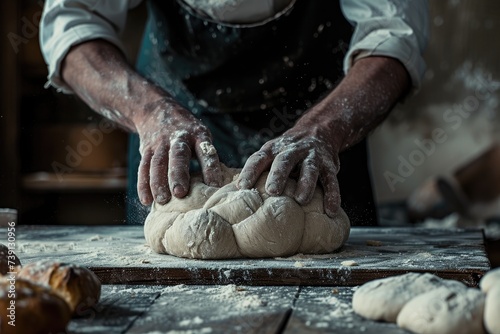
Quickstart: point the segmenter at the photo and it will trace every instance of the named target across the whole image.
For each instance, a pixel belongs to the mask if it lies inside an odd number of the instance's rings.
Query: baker
[[[41,23],[40,37],[42,51],[49,68],[48,82],[61,91],[76,94],[93,109],[134,134],[130,137],[129,212],[137,211],[132,198],[139,198],[143,205],[168,202],[172,196],[183,197],[189,192],[189,171],[197,164],[207,185],[219,185],[221,181],[220,161],[231,167],[243,167],[238,182],[239,188],[251,188],[263,171],[270,170],[265,189],[271,195],[280,195],[287,177],[292,176],[298,180],[295,198],[300,205],[309,202],[318,182],[324,190],[325,212],[332,216],[342,204],[354,225],[375,225],[376,215],[368,170],[365,136],[381,122],[396,103],[420,84],[425,65],[421,55],[425,46],[428,32],[427,2],[423,0],[337,1],[277,0],[188,0],[148,1],[148,17],[138,60],[135,69],[127,62],[119,35],[124,29],[128,10],[138,5],[141,0],[46,0]],[[145,218],[129,215],[132,223],[142,222]]]

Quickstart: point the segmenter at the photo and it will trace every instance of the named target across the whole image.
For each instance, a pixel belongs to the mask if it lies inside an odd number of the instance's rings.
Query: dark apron
[[[158,84],[209,127],[222,162],[231,167],[242,167],[247,158],[269,140],[278,136],[291,126],[300,115],[319,99],[333,89],[343,76],[342,63],[352,32],[352,27],[343,17],[338,0],[311,1],[299,0],[291,7],[276,17],[261,24],[243,26],[223,24],[202,17],[186,5],[174,0],[150,0],[148,4],[148,20],[137,65],[138,72]],[[353,225],[376,225],[376,213],[368,170],[366,145],[365,140],[340,156],[341,166],[339,178],[343,208],[349,216]],[[140,205],[136,191],[138,165],[140,160],[138,136],[133,135],[130,139],[128,206],[128,222],[138,224],[143,223],[148,210]]]

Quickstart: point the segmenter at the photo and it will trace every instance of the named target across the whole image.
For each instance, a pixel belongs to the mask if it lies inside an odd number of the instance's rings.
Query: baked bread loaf
[[[67,264],[54,261],[42,261],[31,263],[26,265],[18,272],[17,277],[41,284],[51,288],[57,294],[66,301],[72,313],[77,314],[84,309],[93,306],[99,301],[101,288],[101,283],[95,274],[86,268],[71,264]]]
[[[21,264],[19,259],[12,251],[9,255],[9,250],[7,246],[0,244],[0,274],[2,275],[6,275],[10,270],[10,265],[12,265],[17,266]],[[9,262],[10,259],[10,264]]]
[[[25,280],[17,278],[15,280],[15,296],[11,293],[14,289],[7,277],[0,277],[0,333],[5,334],[12,334],[16,333],[29,334],[64,333],[67,325],[71,317],[71,312],[66,302],[47,287],[41,286]],[[15,325],[11,326],[13,320]]]

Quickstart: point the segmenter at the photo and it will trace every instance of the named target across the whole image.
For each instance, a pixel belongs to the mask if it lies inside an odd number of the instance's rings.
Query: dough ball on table
[[[484,315],[484,324],[489,334],[500,334],[500,282],[497,282],[497,285],[493,287],[487,292],[485,304]]]
[[[349,219],[341,208],[336,218],[329,218],[324,211],[322,190],[317,189],[310,204],[301,206],[292,198],[297,184],[294,180],[288,180],[282,195],[274,197],[265,193],[265,184],[268,173],[263,173],[252,190],[239,190],[236,185],[237,170],[222,166],[225,185],[219,189],[205,185],[200,177],[192,177],[190,194],[182,199],[174,198],[165,205],[153,204],[151,211],[146,220],[144,230],[146,241],[154,251],[187,258],[216,259],[243,257],[255,258],[285,256],[293,255],[299,252],[306,253],[329,253],[341,247],[348,238],[350,227]]]
[[[53,291],[67,302],[72,312],[77,314],[86,308],[94,305],[99,301],[101,290],[101,283],[95,274],[86,268],[70,264],[66,264],[53,261],[41,261],[26,265],[18,272],[17,277],[28,280],[52,288]]]
[[[377,320],[381,320],[389,322],[396,322],[398,315],[405,304],[417,296],[443,286],[448,287],[465,288],[465,285],[459,282],[450,280],[444,280],[434,275],[427,273],[423,274],[417,273],[409,273],[403,275],[380,279],[371,281],[363,285],[355,291],[352,302],[354,311],[358,314],[368,319]]]
[[[480,282],[480,286],[481,290],[487,293],[489,290],[495,286],[499,286],[500,284],[500,268],[498,268],[485,273],[487,274],[481,278]]]
[[[500,334],[500,268],[490,271],[481,279],[480,284],[481,290],[486,293],[486,298],[484,316],[484,323],[487,330],[490,334]]]
[[[12,252],[9,255],[9,250],[7,246],[0,244],[0,275],[3,275],[7,274],[10,270],[10,265],[18,266],[21,265],[19,258]]]
[[[71,312],[68,305],[63,299],[48,288],[19,278],[15,278],[15,298],[11,298],[9,290],[13,290],[11,284],[7,277],[2,277],[0,281],[0,333],[5,334],[35,334],[58,333],[65,333],[65,329],[71,318]],[[13,300],[15,303],[15,327],[9,325],[11,312],[8,308],[12,305]]]
[[[484,333],[483,320],[483,314],[485,299],[485,294],[478,289],[450,287],[441,287],[420,295],[408,302],[402,309],[397,318],[397,323],[401,328],[409,330],[415,333],[428,334],[469,334]]]

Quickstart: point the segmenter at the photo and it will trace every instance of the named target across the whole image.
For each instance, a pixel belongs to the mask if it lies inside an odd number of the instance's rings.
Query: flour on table
[[[343,266],[358,266],[358,263],[356,261],[352,260],[344,260],[346,261],[342,261],[341,264]]]

